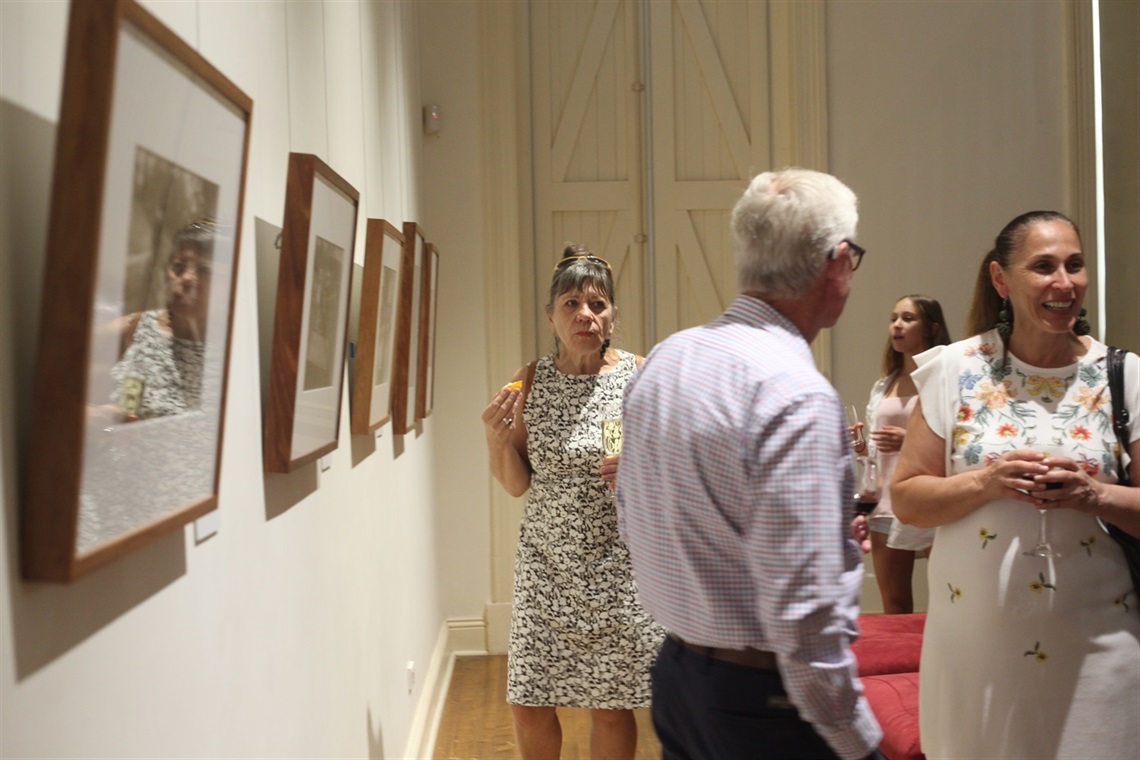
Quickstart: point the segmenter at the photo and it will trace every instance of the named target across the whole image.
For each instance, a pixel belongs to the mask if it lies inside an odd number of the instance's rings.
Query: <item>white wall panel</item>
[[[8,0],[0,3],[0,93],[21,107],[45,119],[54,120],[58,113],[63,71],[63,52],[66,42],[67,5],[63,3],[47,3],[36,0]]]
[[[336,50],[336,55],[326,57],[326,90],[330,117],[328,121],[328,164],[359,191],[364,191],[365,161],[363,134],[363,117],[361,41],[359,31],[364,11],[358,3],[328,2],[324,4],[324,46],[326,50]]]
[[[419,103],[415,2],[148,2],[144,4],[241,87],[254,100],[219,501],[220,530],[200,545],[189,527],[67,587],[24,584],[17,576],[18,449],[28,430],[7,423],[24,415],[28,383],[21,369],[30,363],[27,323],[37,286],[24,288],[46,233],[50,178],[68,4],[0,1],[0,144],[5,164],[21,171],[0,173],[0,279],[4,279],[0,331],[0,440],[1,564],[8,589],[0,598],[0,757],[402,757],[445,609],[476,615],[487,595],[487,543],[456,540],[448,525],[456,517],[478,532],[480,512],[462,499],[463,485],[447,495],[452,513],[440,513],[436,456],[434,427],[450,415],[457,440],[478,433],[449,395],[459,383],[457,365],[439,364],[436,412],[411,436],[352,437],[344,405],[339,448],[328,457],[330,467],[283,476],[262,474],[258,347],[268,334],[258,325],[254,217],[281,226],[289,150],[314,152],[364,193],[362,208],[398,223],[419,207],[421,136],[409,128]],[[467,318],[448,308],[455,298],[440,297],[440,320],[454,326]],[[417,683],[408,689],[405,663],[417,662]],[[464,288],[444,269],[440,288]],[[457,259],[463,236],[451,232]],[[436,548],[447,540],[448,558]]]
[[[317,0],[295,0],[286,3],[287,61],[287,79],[290,105],[289,118],[290,151],[312,153],[328,162],[328,115],[326,56],[326,40],[324,32],[324,3]]]

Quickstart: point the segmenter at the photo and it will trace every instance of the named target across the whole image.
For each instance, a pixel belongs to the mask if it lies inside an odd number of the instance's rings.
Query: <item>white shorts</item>
[[[935,528],[920,528],[902,523],[896,518],[892,518],[887,544],[891,548],[902,550],[922,551],[931,547],[934,541]]]

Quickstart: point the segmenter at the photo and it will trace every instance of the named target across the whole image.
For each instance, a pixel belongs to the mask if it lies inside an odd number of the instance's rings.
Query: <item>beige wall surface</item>
[[[833,331],[833,378],[846,403],[864,405],[873,382],[879,375],[889,313],[897,298],[910,293],[926,293],[942,302],[952,337],[960,340],[979,264],[1003,224],[1024,211],[1046,207],[1069,213],[1066,135],[1065,13],[1063,3],[958,2],[938,0],[920,3],[849,0],[828,5],[829,126],[831,170],[853,188],[860,198],[859,240],[868,250],[843,317]]]
[[[66,32],[67,3],[0,1],[0,441],[0,569],[0,757],[401,757],[405,750],[441,625],[447,616],[478,616],[489,593],[487,486],[477,418],[485,389],[463,375],[472,355],[478,367],[482,326],[479,259],[468,242],[478,223],[477,205],[444,212],[453,192],[468,197],[477,167],[458,144],[423,147],[416,2],[143,2],[148,8],[252,97],[254,106],[234,322],[217,534],[198,544],[192,525],[68,586],[28,583],[18,577],[19,452],[39,411],[27,409]],[[338,449],[327,457],[328,470],[313,465],[289,475],[262,475],[258,345],[269,337],[258,321],[255,220],[281,227],[289,151],[314,152],[357,188],[361,195],[356,260],[362,262],[364,218],[419,221],[442,252],[435,412],[409,435],[350,436],[346,393]],[[471,120],[471,95],[445,102],[454,125]],[[473,14],[469,3],[450,20],[457,26]],[[432,64],[428,79],[447,76],[444,64]],[[407,662],[417,665],[417,680],[408,684]]]
[[[1105,255],[1107,272],[1105,341],[1111,344],[1140,352],[1140,243],[1140,3],[1128,0],[1101,0],[1100,9],[1101,51],[1104,124],[1104,155]]]

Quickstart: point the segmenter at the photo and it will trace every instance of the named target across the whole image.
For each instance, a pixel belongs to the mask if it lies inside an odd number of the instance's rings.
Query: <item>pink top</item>
[[[890,426],[905,428],[917,402],[918,395],[901,397],[885,397],[880,401],[875,419],[875,427]],[[888,452],[878,451],[882,481],[880,502],[870,517],[893,517],[893,511],[891,507],[889,486],[897,461],[899,452]]]

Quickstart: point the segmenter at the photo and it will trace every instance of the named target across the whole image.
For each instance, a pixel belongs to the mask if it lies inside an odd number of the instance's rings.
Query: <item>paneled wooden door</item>
[[[648,347],[645,335],[645,269],[643,100],[644,80],[641,70],[641,3],[637,0],[531,2],[531,86],[535,222],[535,303],[542,307],[548,303],[551,272],[567,242],[582,243],[611,263],[616,278],[619,324],[616,345],[642,353]],[[552,350],[551,331],[540,307],[536,332],[538,354]]]
[[[735,298],[737,287],[729,223],[730,210],[754,174],[770,168],[767,3],[717,0],[675,0],[667,3],[649,2],[651,48],[654,272],[654,334],[660,339],[680,329],[711,320]]]
[[[823,0],[532,0],[526,3],[481,3],[485,52],[484,108],[490,125],[486,138],[489,223],[486,245],[494,272],[534,272],[522,289],[492,286],[488,310],[510,324],[516,314],[535,327],[533,343],[509,329],[491,329],[490,350],[501,373],[520,347],[523,361],[549,352],[553,344],[544,314],[552,268],[566,242],[584,242],[615,266],[620,322],[616,345],[643,354],[676,330],[714,318],[734,296],[736,287],[727,216],[752,174],[769,168],[797,165],[826,171],[826,57]],[[493,601],[487,608],[489,650],[506,652],[514,553],[522,503],[493,490]],[[826,330],[812,344],[818,365],[827,373],[830,350]],[[490,386],[497,390],[501,375],[494,374]]]
[[[620,321],[617,345],[642,353],[669,333],[716,317],[736,294],[735,275],[727,214],[753,174],[770,167],[768,3],[763,0],[545,0],[531,3],[531,106],[533,138],[536,304],[547,304],[551,269],[567,242],[584,242],[615,267]],[[540,309],[536,330],[538,354],[551,350],[550,331]]]

